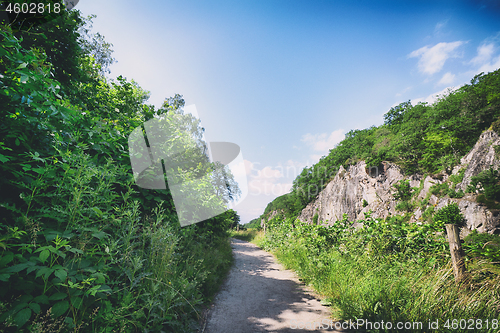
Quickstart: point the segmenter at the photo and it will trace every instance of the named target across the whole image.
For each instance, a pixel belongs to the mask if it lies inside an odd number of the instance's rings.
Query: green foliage
[[[317,212],[313,217],[312,225],[313,223],[313,225],[317,225],[318,223],[319,216]]]
[[[496,120],[491,124],[491,126],[492,130],[496,132],[499,136],[500,134],[500,118]]]
[[[440,183],[432,185],[429,190],[429,194],[430,193],[439,197],[441,196],[445,196],[448,192],[449,190],[449,186],[445,181],[444,183]]]
[[[246,228],[251,229],[255,229],[260,230],[261,228],[261,222],[260,218],[257,218],[252,220],[246,224],[245,225]]]
[[[422,215],[422,219],[426,221],[430,221],[431,218],[434,213],[434,206],[430,206],[426,208]]]
[[[482,132],[490,127],[500,117],[500,69],[487,74],[481,73],[473,78],[470,83],[454,91],[445,93],[434,104],[420,103],[413,105],[408,101],[390,109],[384,117],[385,121],[383,125],[362,130],[354,130],[347,133],[344,139],[316,164],[310,167],[304,168],[294,181],[291,192],[280,197],[268,205],[263,215],[282,209],[289,218],[297,217],[305,206],[317,197],[319,193],[337,173],[341,166],[346,169],[363,159],[366,163],[366,172],[375,177],[383,171],[383,161],[389,161],[400,165],[405,174],[424,173],[437,174],[443,172],[450,174],[453,168],[477,141]],[[462,197],[463,193],[451,185],[450,189],[443,190],[441,194],[456,198]]]
[[[490,167],[489,169],[483,171],[476,176],[471,177],[471,182],[467,189],[467,192],[472,193],[477,193],[481,194],[477,197],[478,202],[485,203],[490,208],[495,208],[498,206],[497,202],[500,201],[500,175],[498,171]]]
[[[410,212],[415,208],[415,204],[411,202],[407,201],[401,201],[396,204],[395,209],[398,211],[406,212]]]
[[[133,82],[119,76],[115,81],[103,77],[103,69],[110,59],[109,46],[102,37],[84,43],[77,32],[84,24],[77,11],[70,11],[44,26],[34,27],[30,33],[13,33],[9,27],[0,26],[1,117],[0,128],[0,188],[0,325],[8,331],[90,331],[94,332],[191,331],[196,329],[202,304],[210,300],[231,265],[231,252],[227,230],[240,219],[236,212],[230,211],[192,226],[180,228],[169,190],[155,191],[135,187],[128,153],[128,136],[133,129],[154,116],[161,116],[184,126],[183,143],[190,147],[197,147],[202,132],[197,120],[182,112],[183,100],[181,95],[168,99],[160,109],[144,104],[149,94]],[[223,172],[217,165],[209,164],[204,154],[181,156],[191,162],[180,176],[187,181],[195,178],[200,170]],[[230,186],[221,190],[228,199],[238,191]],[[99,45],[105,48],[100,54]]]
[[[412,198],[413,192],[414,191],[410,186],[409,180],[400,180],[399,182],[393,185],[394,190],[396,191],[392,194],[396,200],[404,201],[408,201]]]
[[[453,224],[462,225],[464,217],[463,217],[458,206],[455,202],[453,202],[439,209],[433,216],[433,220],[436,225],[444,226],[444,224]]]
[[[474,230],[465,238],[463,246],[467,253],[471,256],[475,256],[485,258],[493,262],[500,263],[500,236],[483,233],[479,233],[475,230]]]
[[[368,206],[368,203],[364,198],[362,203],[363,207],[364,207]]]
[[[412,211],[415,206],[415,204],[410,201],[412,197],[415,192],[415,189],[410,187],[409,180],[401,180],[392,186],[395,191],[393,194],[394,198],[399,201],[395,208],[396,210],[409,212]]]
[[[493,146],[495,153],[495,157],[498,159],[500,159],[500,145],[495,145]]]
[[[448,245],[440,223],[407,223],[403,216],[394,216],[385,220],[373,219],[369,214],[365,214],[365,219],[358,221],[364,225],[356,229],[346,216],[328,228],[316,225],[308,225],[289,219],[279,218],[275,226],[259,244],[272,251],[286,267],[295,270],[303,282],[314,287],[335,310],[334,316],[340,320],[355,321],[360,318],[370,321],[417,322],[441,321],[444,313],[457,318],[475,318],[482,315],[499,320],[500,316],[497,310],[499,295],[496,276],[471,272],[475,286],[469,290],[456,286],[453,278]],[[454,331],[443,328],[443,332]]]
[[[241,230],[237,231],[233,230],[231,232],[231,237],[245,241],[256,243],[258,243],[264,236],[263,231],[255,229],[249,229],[245,230]]]

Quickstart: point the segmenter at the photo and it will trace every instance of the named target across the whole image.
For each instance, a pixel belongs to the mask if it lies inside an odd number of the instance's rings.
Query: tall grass
[[[276,225],[263,242],[264,247],[274,252],[285,267],[295,270],[304,282],[311,285],[331,303],[334,318],[338,320],[355,320],[362,319],[372,322],[390,321],[395,324],[399,322],[422,322],[424,328],[428,328],[429,322],[438,322],[440,332],[457,332],[457,328],[452,326],[465,318],[468,327],[473,327],[475,331],[500,332],[500,277],[486,267],[485,263],[480,261],[473,264],[470,260],[468,281],[459,285],[455,283],[447,249],[442,247],[442,239],[436,239],[436,246],[426,252],[421,249],[423,239],[416,243],[397,244],[403,237],[377,237],[381,234],[396,234],[407,227],[388,224],[379,221],[380,226],[355,230],[346,227],[341,237],[319,238],[322,234],[330,232],[330,236],[335,232],[318,226],[290,225],[285,222]],[[479,330],[480,322],[475,320],[483,320],[483,327]],[[497,326],[491,326],[491,320],[496,320]],[[485,327],[485,320],[489,320],[489,328]],[[428,236],[436,237],[429,231]],[[359,331],[367,327],[359,326]],[[407,237],[416,234],[406,233]],[[391,331],[381,329],[373,331]],[[460,320],[453,323],[453,319]]]
[[[264,238],[265,236],[263,231],[262,230],[252,229],[248,229],[246,230],[238,230],[240,231],[232,230],[230,232],[230,237],[253,243],[259,246]]]

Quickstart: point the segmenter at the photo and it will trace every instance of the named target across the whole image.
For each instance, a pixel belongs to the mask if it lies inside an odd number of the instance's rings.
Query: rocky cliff
[[[448,181],[449,176],[445,174],[435,178],[429,176],[415,175],[406,178],[397,165],[390,163],[384,163],[381,167],[368,170],[365,163],[361,161],[347,170],[341,168],[334,178],[318,196],[315,200],[307,205],[298,217],[301,221],[312,223],[314,215],[318,213],[318,220],[327,225],[331,225],[346,213],[351,221],[364,219],[364,212],[372,211],[372,216],[376,218],[384,218],[391,214],[399,214],[395,208],[397,203],[392,194],[394,184],[403,179],[409,179],[411,187],[420,187],[420,192],[413,200],[416,204],[427,198],[427,205],[432,206],[436,210],[446,205],[452,201],[457,202],[466,220],[466,227],[463,231],[465,235],[471,230],[477,229],[479,232],[500,233],[500,217],[497,210],[490,210],[482,204],[476,202],[476,194],[466,194],[462,199],[450,198],[446,195],[439,197],[429,193],[431,186]],[[496,155],[494,147],[500,144],[500,138],[494,131],[485,131],[471,151],[461,159],[461,164],[454,168],[452,174],[458,174],[461,169],[465,169],[464,176],[462,182],[456,185],[456,189],[465,191],[470,182],[472,177],[491,166],[497,169],[500,165],[500,160]],[[421,220],[425,206],[415,209],[412,218],[413,222]]]

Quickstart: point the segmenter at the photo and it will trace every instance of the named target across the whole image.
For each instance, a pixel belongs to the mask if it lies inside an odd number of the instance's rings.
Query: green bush
[[[368,203],[364,198],[362,203],[363,207],[364,207],[368,206]]]
[[[179,133],[187,146],[195,146],[201,130],[197,121],[182,113],[183,99],[178,95],[170,99],[158,110],[144,103],[148,94],[136,84],[120,77],[113,82],[100,75],[98,64],[82,49],[74,51],[74,72],[58,63],[51,63],[48,53],[58,51],[66,56],[67,38],[77,38],[78,11],[63,12],[61,19],[52,25],[56,30],[36,31],[23,37],[49,42],[50,48],[25,46],[22,39],[12,33],[8,27],[0,26],[0,71],[2,75],[0,141],[0,293],[0,331],[11,332],[97,332],[192,331],[196,329],[203,303],[209,301],[231,264],[231,250],[227,235],[228,226],[234,222],[236,212],[230,211],[195,225],[180,228],[170,191],[145,190],[135,185],[128,153],[128,134],[147,119],[162,115],[173,121],[180,121],[193,131]],[[193,167],[182,175],[187,181],[196,176],[197,167],[213,168],[206,157],[193,155]],[[42,36],[63,30],[60,41]],[[53,77],[65,77],[72,82],[58,82]],[[77,39],[68,43],[77,48]]]
[[[448,184],[446,183],[443,183],[439,184],[435,184],[430,187],[429,192],[434,195],[439,196],[443,196],[447,194],[448,194],[449,188]]]
[[[430,206],[426,208],[422,215],[422,219],[429,221],[432,216],[434,213],[434,206]]]
[[[334,308],[334,316],[341,320],[354,320],[361,318],[369,321],[418,322],[441,321],[444,312],[457,318],[468,317],[474,318],[483,315],[500,320],[498,309],[500,295],[495,278],[485,278],[475,272],[470,272],[476,284],[474,289],[461,289],[455,285],[452,269],[449,263],[449,250],[447,242],[441,231],[442,227],[435,224],[406,223],[403,216],[394,216],[385,220],[371,218],[370,214],[365,214],[365,219],[360,221],[364,227],[354,228],[346,216],[329,228],[294,223],[289,219],[281,220],[280,226],[267,234],[263,244],[265,248],[274,252],[285,267],[295,270],[303,282],[313,286]],[[440,331],[454,332],[443,327]]]
[[[500,134],[500,118],[496,120],[491,124],[491,126],[492,130],[496,132],[499,136]]]
[[[405,201],[409,201],[412,197],[414,190],[414,189],[410,187],[410,185],[409,180],[400,180],[399,182],[393,185],[394,190],[396,191],[392,194],[396,200]]]
[[[402,201],[398,203],[397,203],[395,207],[396,210],[399,211],[405,212],[409,212],[413,210],[415,206],[413,203],[406,201]]]
[[[317,225],[318,223],[319,216],[317,212],[313,217],[312,223],[313,225]]]
[[[495,235],[483,233],[479,233],[475,230],[474,230],[465,238],[463,246],[467,254],[471,256],[485,258],[491,261],[495,262],[500,263],[500,235]]]
[[[494,169],[490,167],[489,169],[483,171],[476,176],[471,177],[471,182],[466,191],[470,193],[475,193],[484,194],[486,201],[500,201],[500,176],[499,171]]]
[[[434,214],[433,218],[433,222],[437,225],[444,226],[444,224],[453,224],[462,225],[464,221],[463,213],[462,215],[458,206],[455,202],[453,202],[441,208]]]

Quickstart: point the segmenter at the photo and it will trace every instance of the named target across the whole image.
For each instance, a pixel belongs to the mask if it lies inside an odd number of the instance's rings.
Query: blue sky
[[[245,1],[81,0],[76,7],[85,15],[96,14],[93,31],[102,33],[113,45],[114,55],[118,62],[111,66],[111,78],[121,75],[134,80],[151,93],[150,103],[159,107],[164,99],[178,93],[184,96],[187,105],[195,105],[209,140],[234,142],[240,146],[247,169],[249,192],[244,201],[236,207],[243,224],[260,215],[268,203],[277,196],[289,191],[292,181],[303,168],[316,162],[339,142],[349,130],[383,124],[383,116],[391,107],[408,100],[432,102],[437,95],[466,83],[476,74],[500,69],[500,5],[495,1]]]

